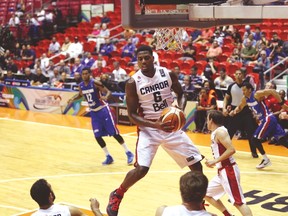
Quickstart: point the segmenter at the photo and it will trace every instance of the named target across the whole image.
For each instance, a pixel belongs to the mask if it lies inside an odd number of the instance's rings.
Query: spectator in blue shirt
[[[83,66],[83,68],[91,68],[95,61],[95,60],[92,56],[91,52],[87,52],[86,55],[85,59],[84,57],[81,63]]]
[[[123,48],[122,52],[121,57],[128,57],[132,58],[136,48],[134,44],[133,45],[132,40],[133,39],[129,38],[126,45]]]
[[[191,69],[191,82],[195,88],[196,88],[200,89],[202,85],[202,81],[203,83],[201,76],[197,75],[197,70],[199,69],[195,66],[194,65]]]
[[[115,46],[114,45],[110,40],[111,39],[106,39],[104,44],[101,45],[99,54],[101,54],[103,56],[107,56],[111,57],[111,52],[115,50]]]

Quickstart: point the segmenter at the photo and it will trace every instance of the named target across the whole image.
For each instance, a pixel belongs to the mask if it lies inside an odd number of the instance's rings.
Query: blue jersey
[[[266,105],[263,100],[259,102],[254,98],[255,92],[254,90],[251,94],[250,98],[247,98],[246,96],[246,102],[249,107],[257,118],[258,118],[260,122],[266,118],[267,116],[271,115],[271,113]]]
[[[86,100],[87,101],[90,108],[91,109],[95,109],[101,106],[105,106],[106,104],[106,102],[100,99],[101,95],[101,94],[98,88],[96,88],[95,84],[93,79],[90,79],[88,86],[87,84],[86,86],[84,82],[81,82],[79,85]]]

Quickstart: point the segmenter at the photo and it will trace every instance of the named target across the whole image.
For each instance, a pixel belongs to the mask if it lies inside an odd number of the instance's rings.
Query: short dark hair
[[[35,200],[38,204],[39,206],[48,205],[49,203],[49,197],[51,192],[51,188],[49,187],[48,182],[44,179],[39,179],[33,184],[30,190],[30,194],[33,200]]]
[[[144,51],[148,51],[151,55],[152,57],[153,55],[153,51],[151,47],[147,45],[141,45],[138,49],[137,47],[136,55],[138,55],[138,53]]]
[[[213,121],[216,125],[224,125],[225,118],[222,112],[217,110],[209,110],[207,116],[208,114],[208,119]]]
[[[196,71],[198,70],[198,67],[197,66],[193,66],[190,68]]]
[[[247,71],[246,67],[241,67],[240,70],[242,74],[246,74],[247,72]]]
[[[85,69],[86,71],[87,69],[88,73],[91,73],[91,69],[88,67],[86,67],[82,69],[82,73]]]
[[[253,92],[254,88],[251,84],[250,82],[244,82],[242,85],[242,87],[246,87],[247,89],[251,89]]]
[[[208,184],[208,180],[207,178],[202,172],[198,171],[190,171],[183,175],[180,179],[180,191],[183,202],[193,202],[202,203],[207,191]]]

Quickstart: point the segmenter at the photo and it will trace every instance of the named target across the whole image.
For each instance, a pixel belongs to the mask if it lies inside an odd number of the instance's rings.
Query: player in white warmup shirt
[[[82,211],[75,207],[71,206],[56,204],[54,204],[55,196],[50,184],[44,179],[38,179],[32,186],[30,190],[30,194],[33,200],[38,203],[39,207],[39,210],[38,210],[31,215],[32,216],[87,216]],[[96,198],[91,198],[90,201],[90,206],[92,211],[95,216],[103,216],[99,208],[99,203]]]
[[[196,171],[192,172],[191,171],[181,176],[180,181],[180,189],[182,201],[182,205],[168,206],[162,206],[157,209],[155,216],[211,216],[215,215],[206,211],[203,207],[203,201],[206,194],[208,183],[208,178],[202,173]]]

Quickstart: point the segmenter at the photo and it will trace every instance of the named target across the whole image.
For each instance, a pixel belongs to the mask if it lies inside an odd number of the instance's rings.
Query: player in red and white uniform
[[[223,126],[224,120],[224,116],[222,112],[216,110],[208,111],[207,121],[207,125],[208,129],[212,131],[211,136],[212,143],[211,146],[214,159],[212,160],[206,160],[205,165],[210,168],[216,167],[218,170],[218,175],[213,178],[209,183],[205,199],[211,204],[219,210],[226,216],[230,216],[231,215],[223,204],[220,199],[225,193],[227,194],[231,203],[240,211],[243,216],[252,216],[252,213],[250,209],[246,204],[242,189],[240,185],[240,171],[236,162],[232,155],[236,152],[229,135],[227,129]]]
[[[176,74],[168,72],[167,68],[154,66],[153,50],[148,46],[140,46],[137,50],[137,56],[138,64],[141,69],[135,73],[126,85],[126,98],[128,113],[130,120],[138,126],[138,138],[136,152],[136,156],[137,160],[135,164],[135,169],[131,170],[126,176],[120,187],[111,193],[109,203],[106,210],[109,216],[116,216],[118,213],[119,206],[125,192],[133,185],[147,174],[151,164],[160,144],[166,152],[175,160],[180,167],[188,166],[192,170],[202,171],[201,161],[203,157],[186,134],[182,131],[171,132],[175,126],[168,122],[162,124],[160,117],[163,109],[172,105],[173,100],[172,89],[177,96],[178,106],[183,110],[185,101],[183,91]]]

